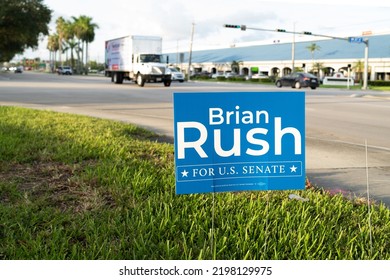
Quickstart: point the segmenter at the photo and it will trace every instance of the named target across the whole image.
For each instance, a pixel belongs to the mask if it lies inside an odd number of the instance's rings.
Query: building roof
[[[192,63],[229,63],[233,61],[268,61],[291,60],[291,53],[292,43],[278,43],[276,44],[251,46],[195,51],[192,52]],[[364,55],[365,43],[351,43],[347,41],[336,39],[331,39],[327,40],[315,40],[307,42],[295,42],[295,60],[312,60],[312,53],[308,50],[308,46],[314,43],[321,48],[313,53],[316,60],[341,59],[364,59]],[[386,35],[379,35],[366,37],[369,41],[369,58],[390,58],[390,34]],[[170,63],[176,63],[177,53],[169,53]],[[187,51],[184,55],[184,62],[188,62],[189,54]]]

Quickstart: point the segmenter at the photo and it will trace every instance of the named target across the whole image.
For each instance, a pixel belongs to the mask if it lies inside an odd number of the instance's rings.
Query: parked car
[[[72,75],[73,73],[72,68],[69,66],[59,66],[57,69],[57,73],[60,75]]]
[[[226,78],[231,78],[236,77],[239,75],[233,72],[226,72],[225,75]]]
[[[299,88],[304,87],[310,87],[311,89],[315,89],[319,86],[319,82],[317,77],[309,73],[297,72],[298,73],[293,73],[282,77],[276,80],[276,83],[275,83],[277,87],[288,86],[299,89]]]
[[[23,66],[19,66],[15,68],[17,69],[14,70],[14,73],[22,73],[23,71]]]
[[[212,74],[211,78],[215,79],[219,77],[225,77],[225,74],[222,72],[218,72],[214,74]]]
[[[177,70],[176,68],[172,67],[168,67],[166,71],[166,74],[171,74],[171,80],[174,81],[184,82],[184,78],[185,78],[183,73]]]
[[[246,80],[255,79],[266,79],[270,78],[268,76],[261,73],[255,73],[257,74],[253,74],[252,76],[248,76],[247,75]]]
[[[191,77],[200,78],[211,78],[212,74],[206,71],[201,71],[203,72],[197,72],[191,75]]]

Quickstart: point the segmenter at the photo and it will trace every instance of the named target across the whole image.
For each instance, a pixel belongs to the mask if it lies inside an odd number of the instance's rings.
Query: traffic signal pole
[[[368,47],[369,43],[368,39],[364,39],[360,37],[356,38],[352,37],[340,37],[332,36],[321,34],[317,34],[310,32],[306,31],[300,32],[292,31],[288,31],[284,29],[267,29],[263,28],[249,27],[245,25],[237,25],[225,24],[224,27],[227,28],[232,28],[241,29],[242,31],[249,30],[263,31],[272,32],[280,32],[285,33],[298,34],[310,36],[314,36],[335,39],[347,41],[351,43],[355,42],[356,43],[364,43],[365,45],[365,59],[364,68],[363,85],[362,89],[367,91],[368,71]]]

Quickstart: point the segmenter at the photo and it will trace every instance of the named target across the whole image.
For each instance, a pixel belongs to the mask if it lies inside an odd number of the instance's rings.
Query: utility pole
[[[190,81],[191,68],[192,52],[193,39],[194,33],[194,29],[195,23],[192,23],[192,30],[190,44],[189,59],[188,68],[188,72],[187,81]]]
[[[368,39],[364,39],[361,37],[339,37],[320,34],[315,34],[311,32],[306,31],[300,32],[295,32],[295,28],[294,26],[294,31],[287,31],[284,29],[268,29],[260,28],[248,27],[245,25],[239,25],[225,24],[224,27],[227,28],[237,28],[243,30],[243,31],[248,30],[266,31],[275,32],[281,32],[288,33],[305,35],[312,36],[324,37],[327,38],[343,40],[347,41],[351,43],[364,43],[365,45],[365,65],[364,70],[363,85],[362,89],[367,91],[368,77],[368,49],[369,43]]]

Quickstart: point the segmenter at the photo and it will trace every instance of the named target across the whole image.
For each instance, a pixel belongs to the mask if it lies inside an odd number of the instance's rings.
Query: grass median
[[[12,107],[0,107],[0,259],[65,259],[69,260],[88,259],[138,259],[149,260],[172,259],[341,259],[390,259],[390,210],[383,205],[371,205],[372,241],[371,247],[367,206],[358,199],[348,199],[340,195],[331,195],[318,188],[309,188],[305,191],[216,193],[214,202],[215,210],[214,233],[212,227],[213,198],[211,194],[175,195],[174,160],[173,145],[162,141],[158,135],[129,124],[80,116]],[[308,199],[304,201],[288,198],[292,193]]]

